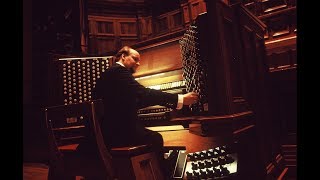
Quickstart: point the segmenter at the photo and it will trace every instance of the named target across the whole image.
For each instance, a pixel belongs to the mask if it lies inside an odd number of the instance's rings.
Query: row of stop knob
[[[221,166],[218,168],[210,168],[197,170],[193,170],[192,172],[187,171],[186,174],[187,179],[204,179],[218,177],[227,176],[231,173],[230,172],[226,167]]]
[[[197,161],[191,162],[191,167],[193,170],[198,169],[208,168],[213,167],[220,165],[228,164],[234,162],[234,159],[230,156],[221,156],[217,158],[207,159],[203,161]]]
[[[217,149],[210,149],[206,151],[197,152],[193,153],[190,153],[186,156],[188,157],[190,161],[201,160],[211,158],[216,158],[220,156],[224,156],[228,154],[226,150],[221,148]]]

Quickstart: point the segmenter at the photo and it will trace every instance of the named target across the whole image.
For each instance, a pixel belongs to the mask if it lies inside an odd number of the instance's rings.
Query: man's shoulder
[[[109,71],[112,73],[130,73],[127,68],[124,67],[118,64],[115,64],[109,68]]]
[[[118,64],[114,64],[107,70],[112,71],[121,70],[125,69],[125,68]]]
[[[107,73],[111,73],[119,70],[120,67],[116,64],[114,65],[113,65],[108,68],[107,68],[105,72]]]
[[[121,75],[129,75],[129,74],[128,70],[120,65],[114,64],[116,65],[113,65],[107,69],[106,70],[104,73],[104,76],[113,78],[117,77]]]

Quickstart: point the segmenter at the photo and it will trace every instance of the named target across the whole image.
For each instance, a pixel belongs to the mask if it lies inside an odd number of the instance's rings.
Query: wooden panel
[[[96,24],[97,29],[97,33],[108,34],[114,34],[114,27],[113,22],[103,21],[97,21]]]
[[[292,57],[291,61],[294,66],[298,65],[297,64],[297,50],[296,49],[292,49],[291,54],[291,59]]]
[[[154,27],[155,28],[154,30],[156,34],[159,34],[164,33],[169,31],[169,28],[168,17],[166,14],[158,17],[157,18],[155,22]]]
[[[230,69],[230,80],[231,78],[230,84],[233,98],[234,97],[243,97],[242,93],[241,84],[242,84],[241,77],[241,71],[239,67],[240,65],[240,59],[239,55],[237,51],[240,47],[238,43],[239,41],[234,30],[234,20],[232,19],[228,19],[224,18],[223,21],[224,33],[225,31],[224,38],[226,43],[226,47],[229,51],[230,52],[226,54],[228,63],[229,63]]]
[[[295,68],[297,64],[296,54],[296,50],[294,48],[293,50],[289,49],[289,50],[282,51],[271,53],[273,54],[268,55],[268,59],[269,69],[272,73],[272,71],[283,70],[290,68]]]
[[[185,23],[189,23],[190,21],[190,15],[188,6],[184,6],[183,9],[184,21]]]
[[[186,151],[189,153],[206,150],[206,149],[210,149],[215,147],[227,144],[227,142],[230,143],[230,139],[229,142],[226,138],[220,137],[205,137],[201,136],[191,133],[186,129],[187,130],[170,131],[166,131],[158,132],[163,136],[164,142],[164,146],[186,146]]]
[[[278,42],[281,40],[286,40],[291,37],[296,35],[296,7],[288,7],[288,8],[271,13],[259,16],[259,20],[260,19],[268,26],[268,30],[266,38],[266,44],[267,44],[273,41]]]
[[[253,104],[253,100],[252,96],[255,96],[254,90],[252,83],[255,83],[256,81],[256,73],[257,75],[256,66],[257,61],[256,63],[254,56],[254,45],[252,41],[253,39],[253,34],[252,30],[245,27],[241,27],[242,38],[245,43],[242,45],[244,45],[242,51],[243,49],[243,54],[244,60],[243,58],[244,70],[244,77],[246,81],[246,89],[245,98],[250,102],[248,103]]]
[[[142,40],[145,39],[152,34],[152,17],[150,16],[146,17],[139,17],[139,29],[140,37]]]
[[[137,39],[126,39],[122,38],[121,41],[121,46],[130,46],[134,45],[137,41]]]
[[[273,111],[278,115],[273,118],[273,121],[278,122],[281,130],[282,135],[286,135],[283,139],[290,137],[285,137],[291,133],[292,134],[297,132],[297,75],[297,68],[288,68],[282,70],[274,71],[270,74],[270,78],[272,85],[271,91],[273,96],[272,99],[273,105],[272,104]]]
[[[145,180],[158,180],[156,179],[162,180],[164,179],[163,175],[161,171],[160,165],[157,159],[157,155],[153,152],[154,153],[149,153],[137,156],[131,158],[131,161],[134,172],[136,179]]]
[[[136,22],[119,22],[120,30],[120,35],[123,36],[131,36],[131,35],[135,36],[137,35]]]
[[[182,15],[181,11],[175,11],[177,12],[172,12],[170,20],[170,26],[172,29],[181,28],[183,24],[182,21]]]
[[[181,59],[180,46],[178,42],[178,40],[172,42],[157,46],[146,49],[137,50],[140,52],[141,58],[141,64],[139,68],[138,69],[137,73],[133,74],[136,76],[141,76],[145,75],[152,74],[174,70],[182,68],[182,63]]]
[[[276,53],[274,54],[275,62],[275,67],[280,68],[284,68],[290,66],[290,59],[289,52],[287,51],[283,52]]]
[[[199,0],[191,2],[190,1],[190,6],[192,18],[193,21],[198,15],[207,11],[206,8],[206,4],[202,1],[204,0]]]
[[[114,39],[104,38],[101,38],[97,39],[96,43],[99,45],[97,45],[98,47],[98,54],[101,54],[106,52],[110,52],[111,49],[109,49],[115,46],[115,44]]]
[[[274,54],[271,54],[267,56],[267,59],[270,72],[271,71],[275,69],[276,68],[275,63],[276,65],[274,58],[273,59]]]
[[[88,52],[91,54],[96,54],[98,53],[98,49],[97,46],[98,48],[97,40],[95,36],[90,36],[89,38],[88,45],[89,49],[88,47]]]
[[[291,17],[283,16],[278,16],[280,17],[276,17],[269,20],[269,25],[268,23],[270,30],[271,28],[271,34],[273,38],[276,38],[281,36],[288,35],[290,33],[289,24],[290,20],[289,18]]]

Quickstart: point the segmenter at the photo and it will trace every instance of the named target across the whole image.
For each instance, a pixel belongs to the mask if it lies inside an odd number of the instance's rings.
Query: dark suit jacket
[[[159,90],[155,90],[144,87],[136,81],[130,71],[121,65],[115,64],[115,65],[106,70],[97,81],[96,85],[92,93],[94,99],[103,99],[105,117],[101,125],[102,132],[105,139],[106,144],[110,145],[119,141],[127,140],[136,134],[143,132],[144,127],[141,122],[138,121],[137,114],[137,110],[141,108],[153,105],[160,105],[172,108],[176,108],[178,99],[178,95],[163,92]]]

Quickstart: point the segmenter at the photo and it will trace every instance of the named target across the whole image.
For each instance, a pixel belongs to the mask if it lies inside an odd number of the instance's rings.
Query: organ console
[[[158,126],[158,130],[164,138],[164,145],[170,147],[185,147],[181,149],[170,149],[176,151],[177,159],[171,178],[176,179],[197,179],[228,178],[233,177],[247,179],[263,179],[264,175],[265,159],[264,155],[259,154],[260,145],[257,127],[263,117],[263,84],[266,65],[263,34],[266,26],[256,18],[241,5],[226,6],[222,1],[206,1],[208,12],[200,14],[177,41],[180,51],[181,60],[180,67],[163,72],[136,77],[136,80],[147,87],[167,92],[179,94],[193,91],[199,93],[200,101],[196,104],[178,111],[162,106],[155,106],[143,108],[138,111],[138,118],[150,129]],[[109,67],[112,57],[87,57],[85,58],[64,58],[59,61],[59,77],[62,81],[61,92],[60,96],[65,104],[75,103],[90,100],[90,91],[94,86],[97,79],[104,70]],[[144,51],[139,51],[142,56]],[[158,83],[149,83],[153,81]]]
[[[193,91],[199,93],[201,99],[198,103],[177,112],[174,110],[158,106],[149,107],[139,111],[139,116],[147,126],[155,126],[188,123],[183,125],[183,129],[179,128],[175,130],[163,128],[159,131],[163,136],[165,146],[184,146],[187,150],[180,150],[185,160],[182,175],[173,171],[172,178],[177,179],[210,179],[214,178],[251,179],[264,179],[266,173],[264,169],[264,155],[259,152],[260,145],[257,127],[263,121],[261,109],[264,99],[257,96],[263,95],[263,86],[259,81],[263,83],[267,67],[265,61],[264,41],[263,37],[265,29],[265,25],[246,10],[243,6],[237,5],[230,7],[218,1],[206,1],[208,12],[200,14],[190,25],[178,42],[180,47],[182,69],[177,70],[182,78],[180,86],[175,86],[173,82],[160,83],[149,87],[165,91],[167,86],[173,93],[175,88],[179,89],[179,93]],[[224,150],[218,155],[218,151],[226,147],[233,147],[231,152]],[[177,158],[177,165],[184,161]],[[144,77],[139,77],[140,82]],[[157,120],[161,119],[161,123]]]

